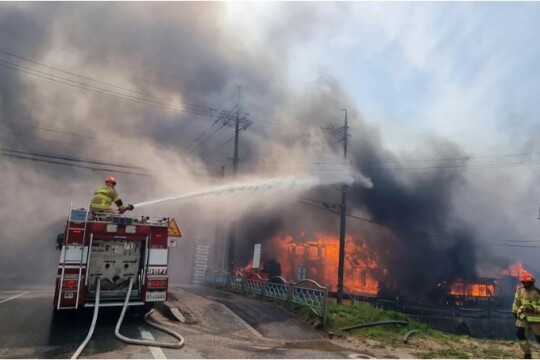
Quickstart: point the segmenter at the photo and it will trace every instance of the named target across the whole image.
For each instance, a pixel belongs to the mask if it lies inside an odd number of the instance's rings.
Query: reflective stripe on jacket
[[[529,289],[520,288],[516,291],[512,308],[512,312],[517,313],[520,307],[532,306],[534,310],[534,314],[526,314],[526,320],[530,323],[540,323],[540,292],[537,288],[533,287]]]
[[[110,186],[99,186],[95,191],[95,195],[90,204],[91,209],[102,210],[109,209],[112,203],[118,201],[120,198],[118,194],[114,188]]]

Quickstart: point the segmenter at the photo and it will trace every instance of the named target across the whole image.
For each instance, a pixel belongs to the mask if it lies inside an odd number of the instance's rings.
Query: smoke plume
[[[376,126],[363,116],[334,77],[322,70],[314,83],[300,90],[289,81],[288,52],[325,16],[291,4],[291,13],[307,14],[306,25],[288,28],[276,24],[272,41],[257,42],[229,28],[224,18],[224,3],[0,3],[0,125],[2,205],[0,209],[0,237],[3,247],[0,257],[0,286],[27,283],[53,284],[58,254],[54,249],[56,234],[61,230],[72,201],[75,207],[86,207],[94,190],[108,174],[118,177],[118,189],[125,203],[140,203],[182,194],[202,192],[211,187],[279,178],[308,178],[321,174],[352,173],[356,181],[349,189],[348,205],[351,214],[363,214],[381,225],[349,220],[347,231],[361,235],[385,256],[386,278],[404,292],[429,292],[438,281],[474,277],[479,258],[474,225],[458,218],[453,203],[455,191],[465,180],[460,174],[442,169],[419,175],[404,174],[385,166],[389,160],[399,165],[402,158],[385,147]],[[307,191],[280,189],[267,193],[238,192],[162,203],[135,210],[136,214],[177,217],[186,241],[204,239],[221,249],[232,223],[237,224],[237,264],[248,263],[253,243],[265,242],[281,232],[338,232],[339,216],[298,203],[301,196],[337,203],[340,195],[335,187],[326,185]],[[172,281],[189,281],[191,271],[184,262],[193,255],[171,249]],[[430,139],[430,147],[419,155],[462,157],[463,151],[445,139]],[[343,159],[340,137],[327,126],[342,127],[344,106],[348,107],[351,142],[347,159]],[[239,164],[233,180],[234,120],[241,119]],[[280,269],[271,253],[264,256],[274,269]]]

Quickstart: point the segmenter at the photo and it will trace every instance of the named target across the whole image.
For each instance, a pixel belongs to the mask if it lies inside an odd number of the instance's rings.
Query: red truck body
[[[146,217],[130,217],[113,214],[97,216],[84,209],[72,209],[60,241],[61,249],[60,259],[57,272],[54,305],[56,310],[69,309],[77,309],[95,306],[97,278],[100,278],[100,306],[123,306],[131,277],[134,281],[128,305],[152,306],[155,302],[162,302],[167,300],[169,244],[168,240],[169,218],[153,219]]]

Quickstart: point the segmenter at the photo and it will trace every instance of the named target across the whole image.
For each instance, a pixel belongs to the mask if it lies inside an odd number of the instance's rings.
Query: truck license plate
[[[151,292],[147,292],[146,295],[146,301],[165,301],[166,299],[166,291],[153,291]]]

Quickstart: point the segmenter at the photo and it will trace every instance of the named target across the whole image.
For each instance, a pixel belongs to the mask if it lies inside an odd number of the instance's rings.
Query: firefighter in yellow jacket
[[[133,205],[124,206],[122,201],[119,195],[115,189],[116,181],[115,177],[110,176],[105,179],[105,186],[101,186],[96,189],[92,200],[90,204],[90,211],[97,213],[112,213],[114,212],[111,206],[113,202],[118,208],[118,212],[121,214],[128,210],[132,210],[134,209]]]
[[[532,359],[531,348],[527,337],[528,331],[532,331],[536,337],[536,341],[540,343],[540,290],[535,287],[535,278],[527,272],[523,272],[520,279],[523,287],[517,289],[512,307],[512,311],[517,320],[516,321],[516,335],[520,346],[524,353],[524,359]]]

